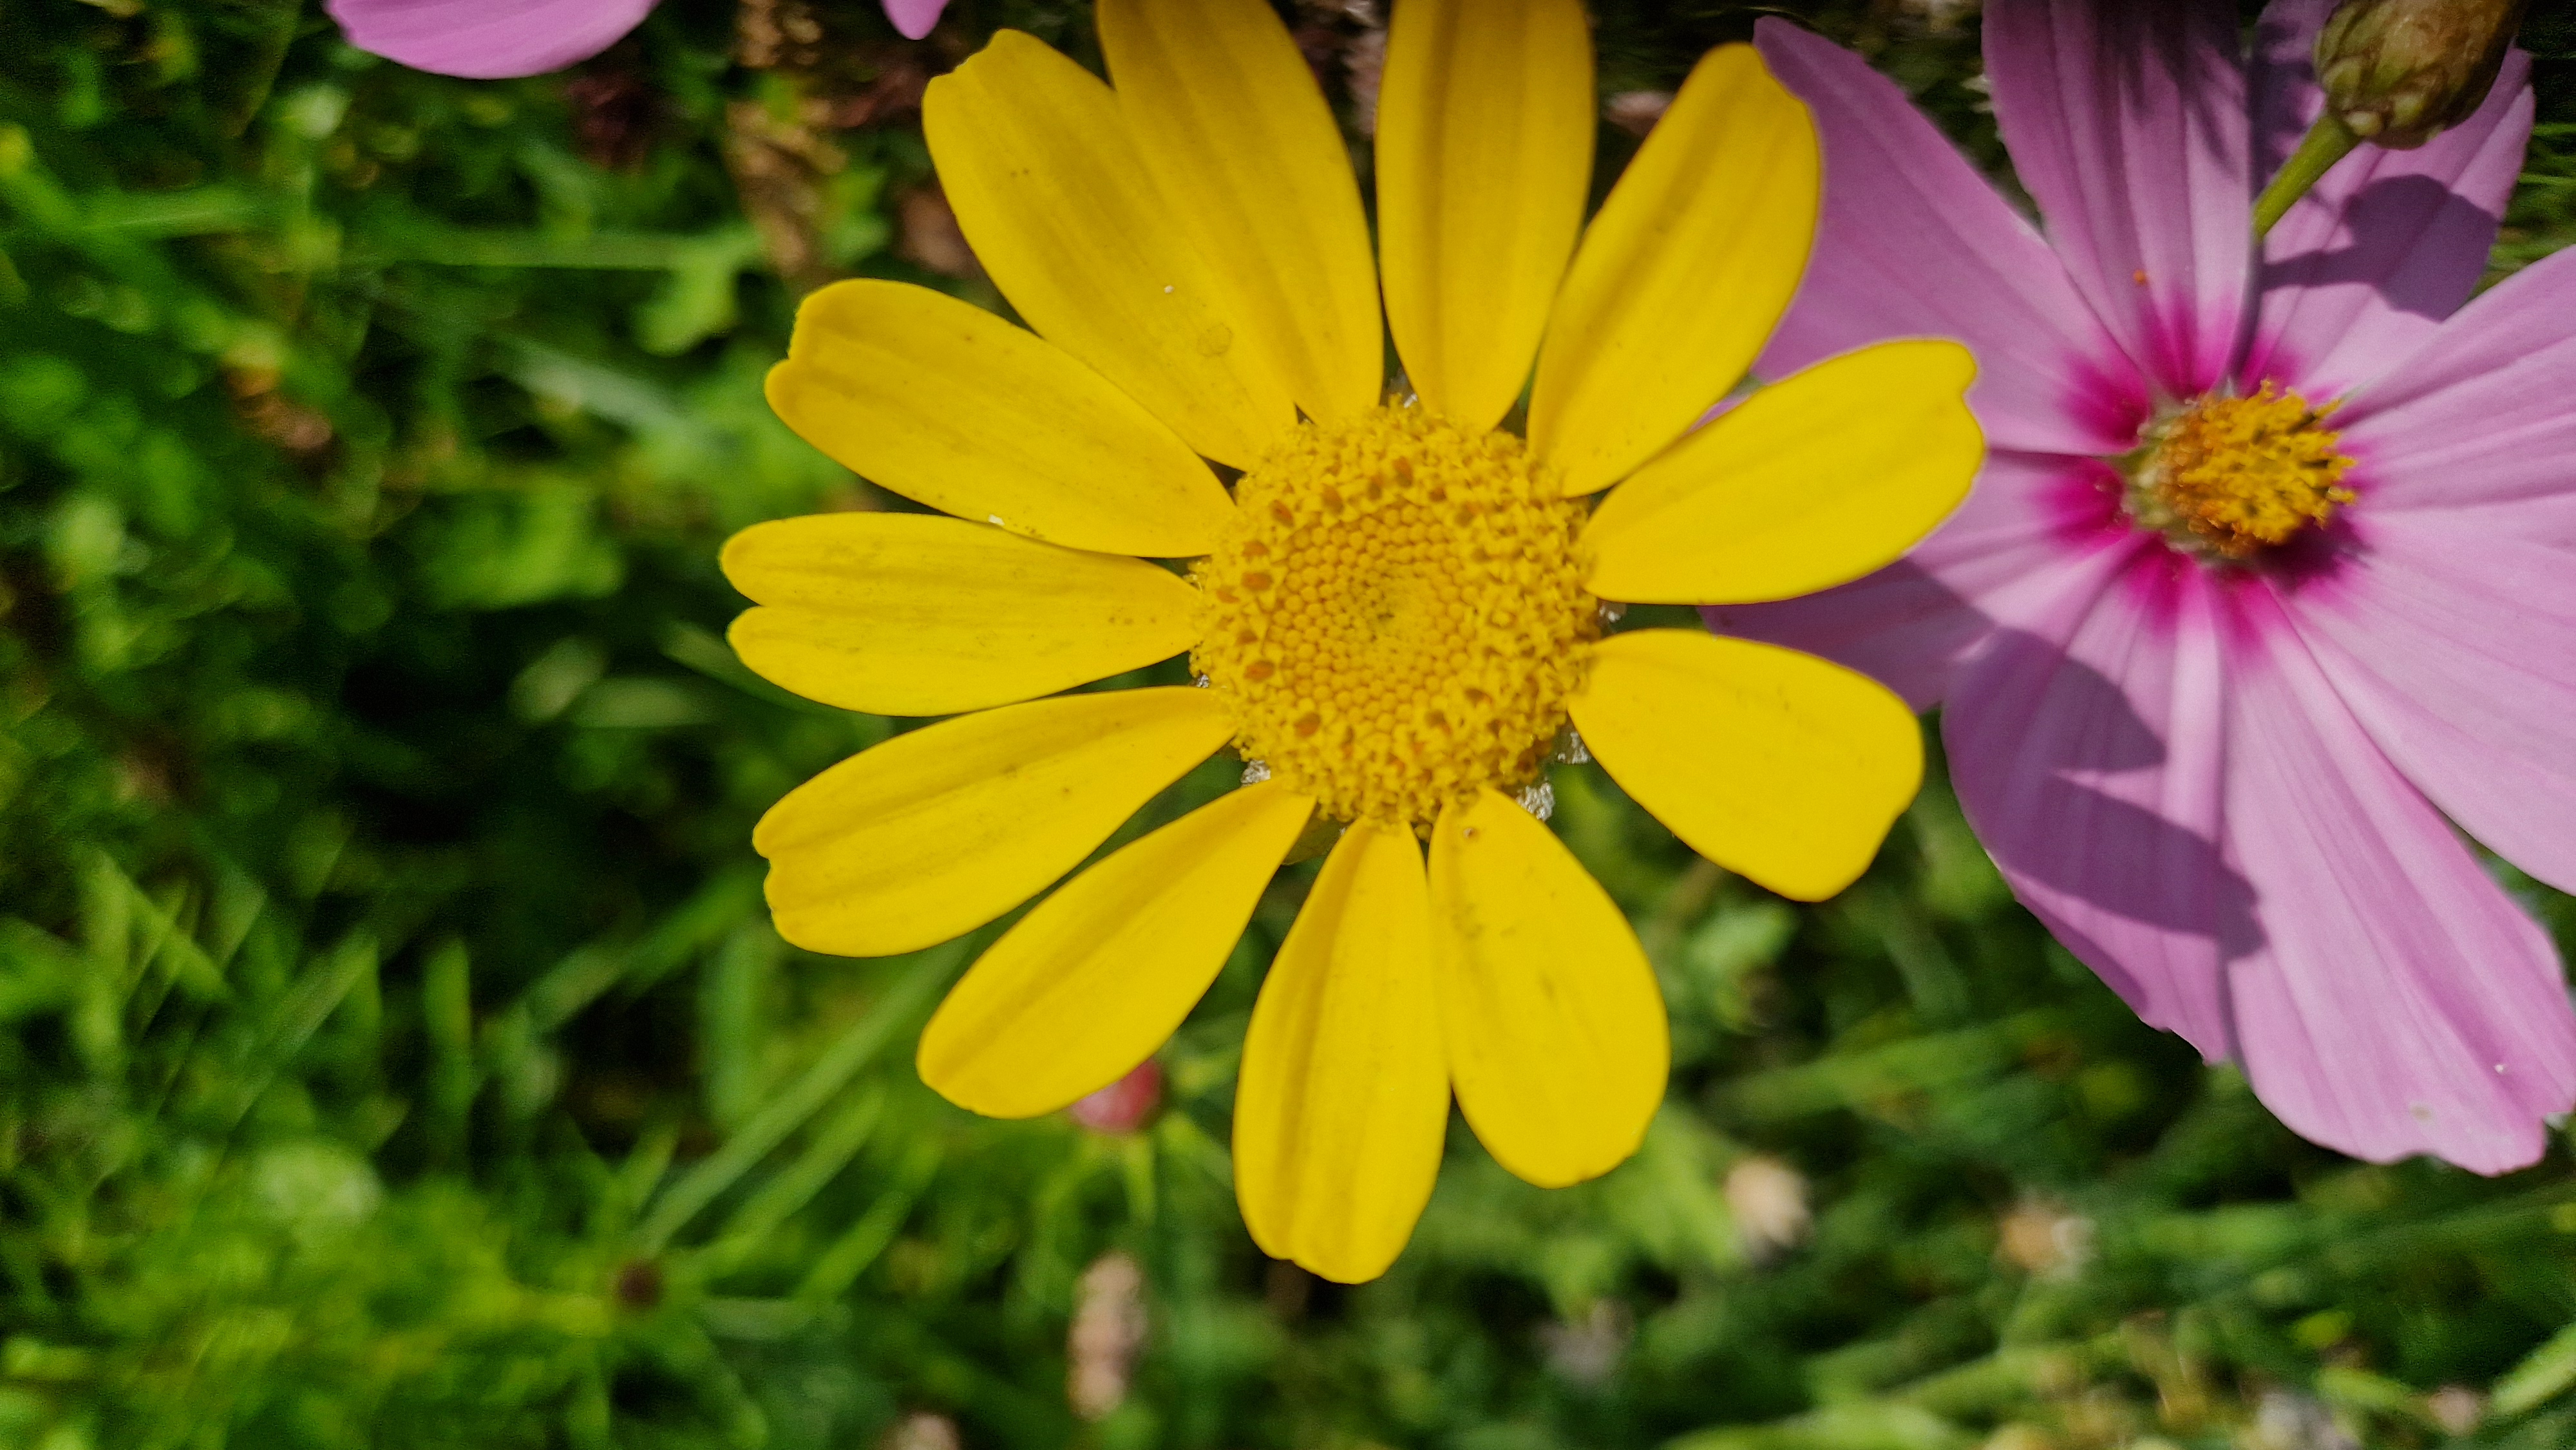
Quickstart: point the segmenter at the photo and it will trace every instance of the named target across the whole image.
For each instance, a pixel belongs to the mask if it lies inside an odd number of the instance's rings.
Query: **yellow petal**
[[[1336,1282],[1355,1283],[1379,1276],[1403,1248],[1431,1192],[1442,1152],[1450,1096],[1433,974],[1430,901],[1419,848],[1410,830],[1358,823],[1335,845],[1263,984],[1244,1047],[1232,1139],[1237,1195],[1251,1235],[1264,1251]]]
[[[1590,32],[1580,0],[1404,0],[1393,12],[1380,93],[1376,154],[1380,245],[1387,314],[1409,380],[1426,405],[1468,428],[1489,428],[1503,417],[1521,393],[1581,225],[1597,137]]]
[[[844,512],[760,523],[735,535],[722,552],[723,571],[739,590],[763,606],[738,617],[729,638],[748,667],[789,690],[843,708],[890,715],[948,714],[1030,699],[1166,659],[1196,642],[1195,589],[1178,575],[1140,560],[1037,544],[988,526],[933,516]]]
[[[1180,438],[1124,392],[1058,347],[977,307],[915,285],[854,279],[814,292],[799,308],[788,359],[768,376],[767,397],[784,422],[834,460],[895,492],[952,514],[1064,546],[1149,557],[1191,557],[1211,550],[1232,509],[1222,486]]]
[[[1968,349],[1949,341],[1894,341],[1871,346],[1817,364],[1757,393],[1660,455],[1606,496],[1586,526],[1587,587],[1599,597],[1636,602],[1710,604],[1779,600],[1848,582],[1899,558],[1963,501],[1984,454],[1982,433],[1963,397],[1976,369]]]
[[[1563,472],[1568,493],[1590,492],[1616,481],[1676,439],[1747,371],[1785,310],[1803,273],[1819,213],[1819,150],[1807,107],[1777,82],[1748,45],[1712,50],[1697,66],[1595,217],[1567,275],[1539,357],[1530,418],[1530,442]]]
[[[1143,158],[1199,254],[1208,261],[1245,333],[1241,343],[1267,352],[1298,403],[1317,418],[1342,418],[1376,405],[1385,370],[1375,271],[1348,148],[1300,50],[1265,0],[1103,0],[1095,12],[1099,35],[1121,110]]]
[[[1539,1186],[1560,1186],[1600,1175],[1633,1153],[1663,1097],[1670,1052],[1668,1025],[1654,976],[1624,915],[1550,831],[1510,800],[1489,789],[1444,811],[1433,832],[1430,867],[1440,1008],[1453,1081],[1461,1108],[1486,1148],[1511,1172]]]
[[[997,918],[1073,868],[1143,804],[1226,743],[1231,722],[1207,691],[1179,687],[1065,696],[974,714],[899,735],[826,771],[777,802],[756,827],[752,844],[772,864],[765,891],[781,935],[807,950],[853,956],[893,955],[935,944]]]
[[[1234,792],[1120,849],[1079,876],[1017,923],[952,990],[922,1034],[917,1060],[922,1079],[954,1103],[991,1117],[1029,1117],[1061,1108],[1122,1076],[1166,1041],[1221,968],[1273,873],[1311,815],[1313,800],[1270,781]]]
[[[922,107],[925,132],[941,182],[967,239],[1003,294],[1036,331],[1101,372],[1202,454],[1246,468],[1296,421],[1291,395],[1266,352],[1247,344],[1212,271],[1179,229],[1140,160],[1111,91],[1096,77],[1026,34],[1006,30],[958,69],[931,82]]]
[[[1683,630],[1641,630],[1611,637],[1595,646],[1585,684],[1570,703],[1573,719],[1586,745],[1622,788],[1700,854],[1787,897],[1818,901],[1848,886],[1870,864],[1891,824],[1917,793],[1923,767],[1920,729],[1904,702],[1877,682],[1844,667],[1777,646]]]

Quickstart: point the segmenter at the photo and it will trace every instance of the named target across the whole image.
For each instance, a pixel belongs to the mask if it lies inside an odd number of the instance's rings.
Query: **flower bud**
[[[1119,1080],[1079,1100],[1067,1111],[1074,1121],[1095,1132],[1115,1136],[1137,1132],[1147,1123],[1161,1103],[1163,1078],[1159,1064],[1150,1057]]]
[[[2412,149],[2472,115],[2486,99],[2529,0],[2345,0],[2321,29],[2313,56],[2329,111],[2358,137],[2386,148]]]

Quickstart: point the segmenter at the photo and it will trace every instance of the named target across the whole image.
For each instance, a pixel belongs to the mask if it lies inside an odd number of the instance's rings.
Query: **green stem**
[[[2361,137],[2330,110],[2322,114],[2256,202],[2254,222],[2255,235],[2262,238],[2317,181],[2361,142]]]

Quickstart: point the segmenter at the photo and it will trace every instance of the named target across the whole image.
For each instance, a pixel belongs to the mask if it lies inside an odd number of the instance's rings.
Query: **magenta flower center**
[[[2338,404],[2313,407],[2297,393],[2277,393],[2268,381],[2252,396],[2205,396],[2150,424],[2142,433],[2142,447],[2119,461],[2129,478],[2124,504],[2139,526],[2163,533],[2176,546],[2205,559],[2239,562],[2251,559],[2324,522],[2355,495],[2341,482],[2353,461],[2339,451],[2340,435],[2323,424]]]

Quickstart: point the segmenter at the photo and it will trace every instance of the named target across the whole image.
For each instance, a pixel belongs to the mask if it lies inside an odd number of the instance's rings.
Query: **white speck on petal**
[[[1249,786],[1266,781],[1271,778],[1271,768],[1264,760],[1253,760],[1246,763],[1241,776],[1241,784]]]
[[[1212,682],[1209,676],[1202,674],[1194,674],[1191,681],[1192,686],[1196,688],[1212,688]]]
[[[1007,527],[1002,517],[996,514],[988,514],[988,522],[996,526]]]
[[[1166,295],[1175,293],[1175,287],[1172,285],[1166,285],[1163,290]]]

